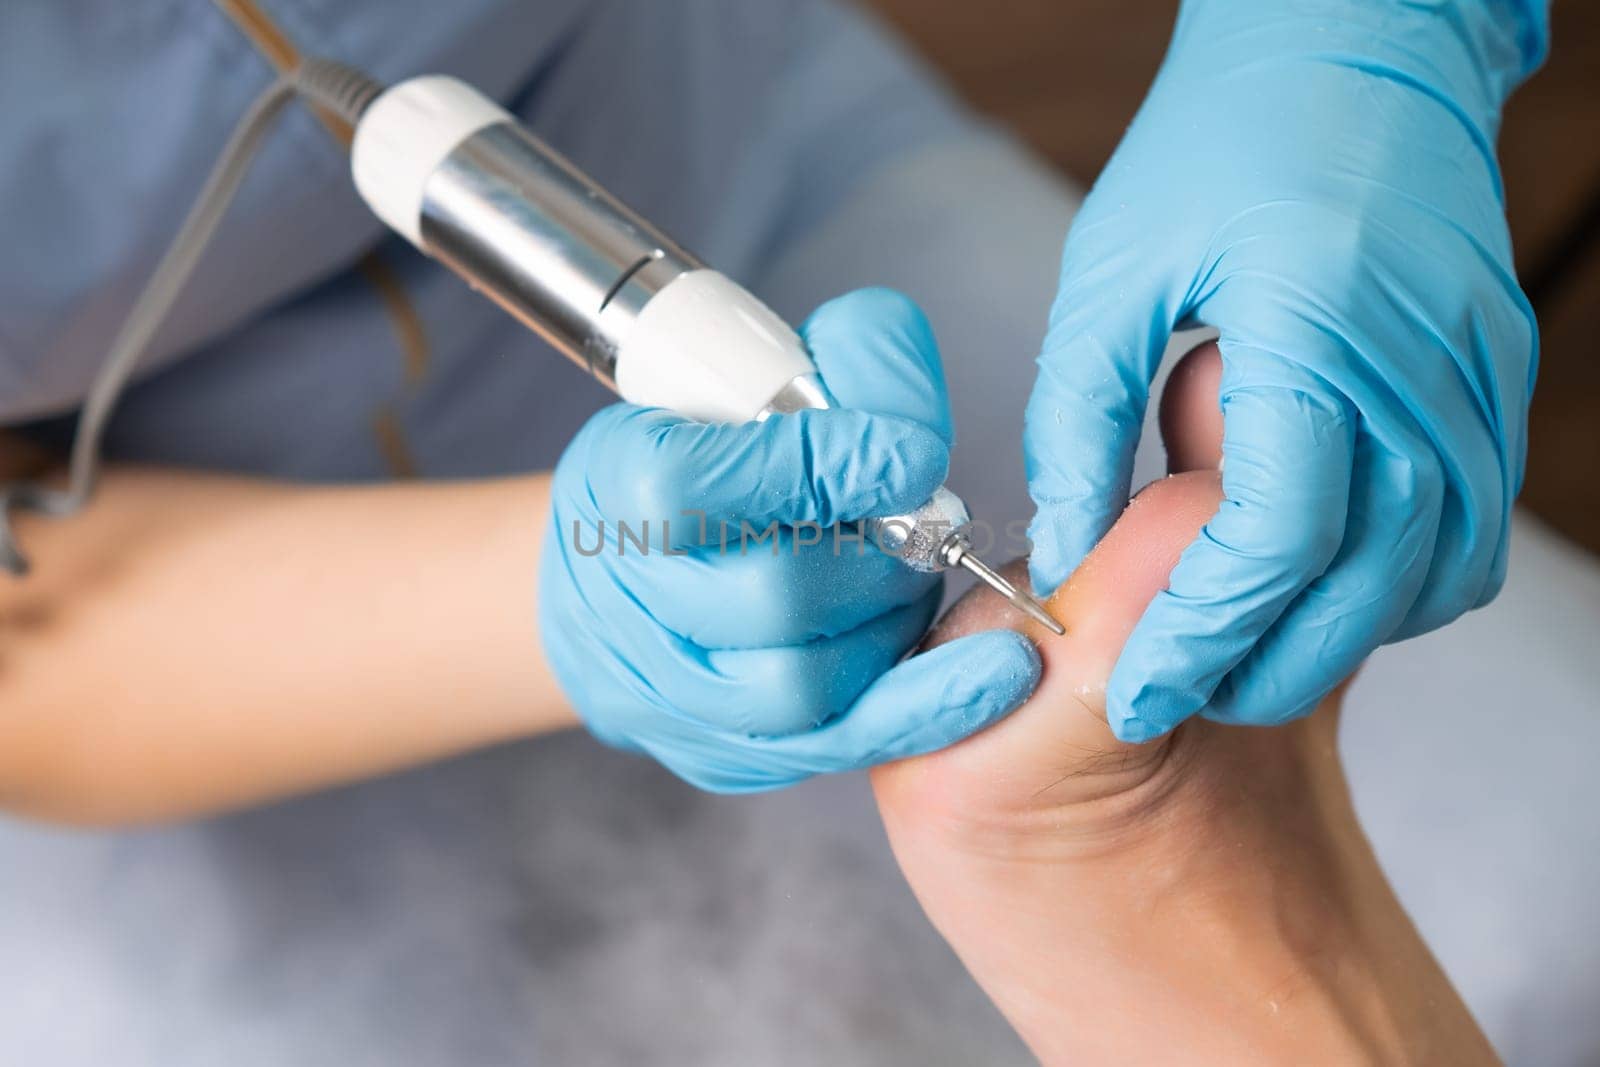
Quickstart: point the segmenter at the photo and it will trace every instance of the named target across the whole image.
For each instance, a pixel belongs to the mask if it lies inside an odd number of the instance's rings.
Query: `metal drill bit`
[[[1047,612],[1042,604],[1035,598],[1018,588],[985,563],[963,543],[954,555],[953,562],[963,567],[1020,610],[1058,635],[1066,635],[1065,627]]]

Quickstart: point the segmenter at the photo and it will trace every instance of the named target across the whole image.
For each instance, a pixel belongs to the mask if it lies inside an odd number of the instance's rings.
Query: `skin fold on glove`
[[[1198,712],[1221,722],[1268,725],[1305,715],[1376,646],[1429,631],[1492,599],[1504,581],[1511,506],[1523,478],[1527,412],[1537,360],[1537,324],[1515,277],[1494,144],[1503,99],[1536,66],[1545,45],[1545,7],[1506,1],[1191,0],[1183,5],[1169,54],[1141,111],[1074,222],[1064,250],[1061,282],[1026,419],[1025,450],[1034,503],[1032,584],[1047,593],[1061,584],[1126,506],[1134,452],[1157,365],[1173,328],[1198,322],[1220,330],[1223,505],[1190,546],[1128,640],[1106,692],[1109,720],[1120,739],[1150,740]]]
[[[568,448],[553,477],[553,522],[541,569],[541,630],[551,667],[592,733],[610,744],[648,753],[687,781],[711,791],[740,792],[781,787],[818,773],[850,770],[946,746],[1012,710],[1032,691],[1039,666],[1029,642],[1009,630],[982,634],[900,662],[924,634],[941,598],[941,578],[913,571],[869,542],[834,535],[838,524],[915,509],[943,482],[954,437],[937,348],[928,321],[910,301],[886,290],[867,290],[828,303],[801,332],[839,409],[782,415],[743,425],[705,425],[659,410],[619,403],[597,414]],[[644,539],[646,546],[619,536],[619,522]]]

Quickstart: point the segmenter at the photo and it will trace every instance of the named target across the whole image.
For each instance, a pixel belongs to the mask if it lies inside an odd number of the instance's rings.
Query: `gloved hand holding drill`
[[[821,527],[914,509],[944,481],[953,434],[942,370],[930,326],[913,303],[889,291],[869,289],[825,304],[801,330],[839,409],[798,412],[744,424],[702,424],[656,409],[620,403],[598,413],[565,453],[552,482],[554,525],[547,543],[541,584],[541,626],[551,664],[588,727],[604,741],[647,752],[687,781],[718,792],[742,792],[790,784],[818,773],[855,769],[944,747],[1013,709],[1031,692],[1038,673],[1037,654],[1024,637],[1007,631],[980,634],[896,664],[921,638],[939,605],[942,583],[936,575],[915,571],[869,542],[797,537],[795,526]],[[618,536],[619,519],[638,532],[647,521],[654,542],[644,549]],[[746,529],[762,532],[775,520],[777,542],[747,543]],[[672,556],[662,552],[663,518],[670,528]]]

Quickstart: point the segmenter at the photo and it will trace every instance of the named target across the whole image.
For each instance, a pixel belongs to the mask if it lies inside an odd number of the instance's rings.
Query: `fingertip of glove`
[[[824,525],[911,510],[925,502],[944,481],[949,467],[949,446],[937,433],[911,420],[848,409],[806,410],[770,419],[761,425],[768,457],[763,469],[775,472],[774,479],[799,478],[797,484],[815,503],[816,518]]]
[[[1009,630],[991,631],[996,672],[1003,672],[1003,677],[1010,682],[1015,691],[1025,696],[1031,693],[1042,675],[1042,659],[1037,645],[1023,633]]]
[[[858,442],[863,458],[860,468],[862,489],[880,494],[882,505],[897,509],[912,509],[924,503],[945,480],[949,470],[950,446],[937,432],[915,421],[884,415],[864,415]]]
[[[1107,691],[1107,721],[1114,734],[1120,740],[1129,743],[1142,743],[1156,739],[1168,733],[1195,712],[1193,695],[1169,686],[1143,685],[1130,694],[1124,693],[1115,672]],[[1124,669],[1119,662],[1118,671]]]
[[[1160,738],[1170,731],[1140,718],[1131,715],[1109,722],[1115,738],[1125,743],[1142,744]]]
[[[888,287],[868,287],[849,292],[834,298],[819,306],[802,324],[800,333],[809,346],[827,345],[836,341],[854,345],[864,338],[877,338],[887,335],[907,343],[915,350],[934,347],[932,326],[921,307],[907,295]]]
[[[1070,558],[1063,550],[1063,539],[1060,519],[1052,508],[1041,507],[1028,527],[1029,551],[1028,567],[1031,587],[1037,596],[1048,597],[1070,576],[1071,571],[1080,560]]]
[[[1280,708],[1266,708],[1242,704],[1231,700],[1215,701],[1200,712],[1200,717],[1223,725],[1269,727],[1283,725],[1308,716],[1318,707],[1323,698],[1319,697],[1285,711]]]
[[[995,630],[970,635],[943,647],[962,657],[958,675],[946,689],[943,712],[970,716],[976,729],[1010,713],[1023,703],[1033,692],[1041,677],[1042,663],[1038,650],[1025,635],[1009,630]]]
[[[924,331],[931,337],[931,326],[923,310],[912,298],[898,290],[883,286],[870,286],[848,292],[821,305],[808,319],[805,325],[807,329],[825,326],[832,321],[846,321],[854,328],[866,323],[877,325],[904,325],[920,332]]]

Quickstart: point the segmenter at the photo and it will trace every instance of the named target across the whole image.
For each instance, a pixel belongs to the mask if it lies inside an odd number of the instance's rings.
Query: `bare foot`
[[[896,857],[932,920],[1039,1055],[1051,1062],[1493,1062],[1491,1052],[1392,896],[1353,815],[1336,749],[1337,692],[1309,719],[1274,729],[1227,727],[1197,720],[1148,745],[1118,742],[1105,722],[1104,687],[1124,641],[1184,549],[1218,507],[1221,415],[1212,418],[1218,378],[1216,346],[1202,346],[1176,371],[1164,404],[1163,426],[1174,462],[1212,467],[1178,473],[1145,489],[1049,606],[1069,632],[1063,639],[1033,628],[996,597],[976,593],[954,607],[929,639],[935,643],[997,625],[1026,629],[1040,646],[1045,674],[1032,700],[1014,715],[949,750],[874,770],[873,783]]]

